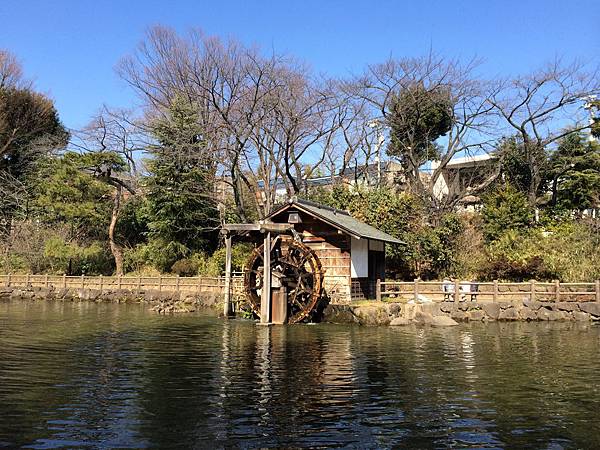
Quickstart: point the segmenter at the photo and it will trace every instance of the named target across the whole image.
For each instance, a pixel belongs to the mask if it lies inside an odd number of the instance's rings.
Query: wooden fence
[[[6,274],[8,275],[0,275],[0,286],[11,287],[39,287],[57,289],[94,289],[102,292],[118,290],[141,291],[154,290],[168,292],[174,292],[207,293],[222,294],[225,286],[225,277],[195,277],[161,276],[151,277],[135,276],[68,276]],[[235,271],[232,275],[232,290],[234,294],[243,289],[243,278],[241,274]]]
[[[524,283],[449,281],[426,281],[416,280],[408,282],[398,281],[382,281],[378,280],[375,287],[375,299],[380,300],[387,298],[407,301],[412,300],[421,301],[423,296],[434,302],[451,301],[457,302],[466,301],[494,302],[525,299],[549,302],[570,301],[593,301],[600,302],[600,280],[590,283],[569,283],[532,281]],[[93,289],[103,292],[118,290],[141,291],[155,290],[166,292],[210,293],[223,294],[225,286],[225,277],[133,276],[70,276],[8,274],[0,276],[0,287],[40,287],[56,289]],[[234,298],[243,295],[243,277],[241,272],[233,272],[232,277],[232,293]]]
[[[600,279],[590,283],[576,283],[544,282],[532,281],[523,283],[487,282],[452,281],[422,281],[418,279],[410,282],[388,281],[376,281],[376,299],[388,298],[421,301],[423,296],[430,300],[439,302],[446,301],[482,301],[492,302],[527,299],[534,301],[558,302],[563,301],[593,301],[600,302]]]

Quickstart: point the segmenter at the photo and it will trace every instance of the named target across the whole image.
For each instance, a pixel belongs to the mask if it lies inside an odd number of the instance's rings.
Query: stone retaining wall
[[[222,295],[212,293],[168,292],[163,292],[156,290],[137,291],[125,290],[106,290],[102,291],[94,289],[76,289],[72,288],[64,289],[57,289],[38,287],[0,287],[0,300],[19,299],[39,300],[72,301],[91,301],[101,303],[146,303],[155,311],[159,313],[169,313],[192,312],[202,308],[222,308]]]
[[[439,317],[445,317],[457,322],[473,321],[478,322],[505,321],[593,321],[600,320],[600,302],[544,302],[523,300],[519,301],[489,303],[467,302],[456,303],[449,302],[417,304],[373,302],[357,305],[328,305],[323,312],[322,321],[334,323],[354,323],[364,325],[397,325],[413,323],[428,324],[453,324],[447,320],[435,319]]]

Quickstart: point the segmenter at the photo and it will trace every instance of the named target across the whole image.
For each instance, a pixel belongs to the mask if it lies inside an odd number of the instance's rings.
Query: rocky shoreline
[[[414,324],[437,326],[447,326],[456,325],[460,322],[529,321],[560,321],[583,322],[600,321],[600,302],[544,302],[524,300],[518,301],[489,303],[483,302],[399,303],[370,301],[353,304],[328,304],[313,319],[318,322],[372,326],[394,326]],[[37,287],[0,287],[0,300],[20,299],[33,300],[48,300],[77,302],[86,301],[102,303],[145,303],[154,311],[161,314],[180,313],[189,313],[208,308],[222,312],[222,296],[214,293],[164,292],[156,290],[140,291],[122,290],[102,291],[91,289],[57,289]]]
[[[354,323],[362,325],[407,325],[412,323],[426,325],[440,326],[455,325],[461,322],[525,321],[568,321],[587,322],[600,320],[600,302],[542,302],[526,300],[518,301],[490,303],[466,302],[455,303],[451,302],[413,304],[403,303],[380,303],[370,302],[359,305],[329,305],[324,309],[322,320],[326,322],[337,323]]]

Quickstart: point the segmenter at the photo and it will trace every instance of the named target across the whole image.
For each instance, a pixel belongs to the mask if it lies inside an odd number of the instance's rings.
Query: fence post
[[[141,290],[141,277],[142,276],[138,275],[137,280],[137,288],[138,294]]]
[[[158,285],[158,289],[160,293],[162,290],[162,275],[159,275],[158,282],[159,282]]]
[[[494,303],[498,302],[498,295],[499,291],[498,284],[498,280],[494,280],[493,283],[493,301]]]
[[[454,302],[457,303],[460,301],[460,285],[458,279],[456,279],[454,283]]]
[[[81,289],[84,289],[85,279],[84,275],[81,275]]]
[[[595,290],[596,302],[600,302],[600,280],[596,280],[595,285]]]
[[[104,293],[103,292],[103,276],[104,275],[100,274],[99,279],[99,286],[100,294]]]
[[[376,281],[376,299],[377,301],[381,301],[381,279],[378,278]]]
[[[419,301],[418,300],[419,290],[419,278],[415,278],[417,279],[414,279],[414,283],[413,288],[414,286],[413,293],[413,297],[415,302]]]
[[[555,301],[558,302],[560,301],[560,282],[559,280],[555,280]]]
[[[7,276],[6,287],[10,287],[11,285],[11,273],[8,273]]]
[[[180,276],[181,275],[177,274],[176,281],[176,291],[179,292],[180,292]]]
[[[121,280],[122,276],[120,275],[118,275],[117,277],[117,281],[118,285],[117,283],[118,290],[121,290],[122,286],[122,278]]]
[[[29,287],[30,283],[31,276],[28,272],[26,279],[26,287]]]
[[[535,301],[536,295],[536,289],[535,280],[531,280],[530,283],[530,299],[532,302]]]
[[[197,293],[201,293],[202,279],[203,278],[199,275],[198,274],[197,285]]]
[[[63,274],[63,289],[66,290],[67,286],[66,274],[67,273]]]

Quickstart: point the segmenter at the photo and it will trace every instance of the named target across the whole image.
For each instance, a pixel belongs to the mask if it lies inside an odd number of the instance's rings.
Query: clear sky
[[[63,122],[72,129],[82,126],[101,105],[128,107],[134,103],[134,94],[114,73],[114,67],[120,58],[133,50],[147,27],[157,24],[170,26],[182,32],[192,27],[200,27],[207,33],[236,38],[246,43],[293,54],[305,60],[318,71],[333,75],[343,75],[358,71],[367,64],[382,61],[389,56],[415,56],[425,54],[431,49],[445,56],[462,58],[481,57],[486,61],[483,68],[488,76],[525,72],[556,56],[584,59],[597,64],[600,59],[600,0],[434,0],[406,1],[378,0],[262,1],[222,0],[218,1],[184,0],[95,0],[0,0],[0,47],[10,50],[20,58],[27,76],[34,79],[37,89],[49,94],[55,101]]]

